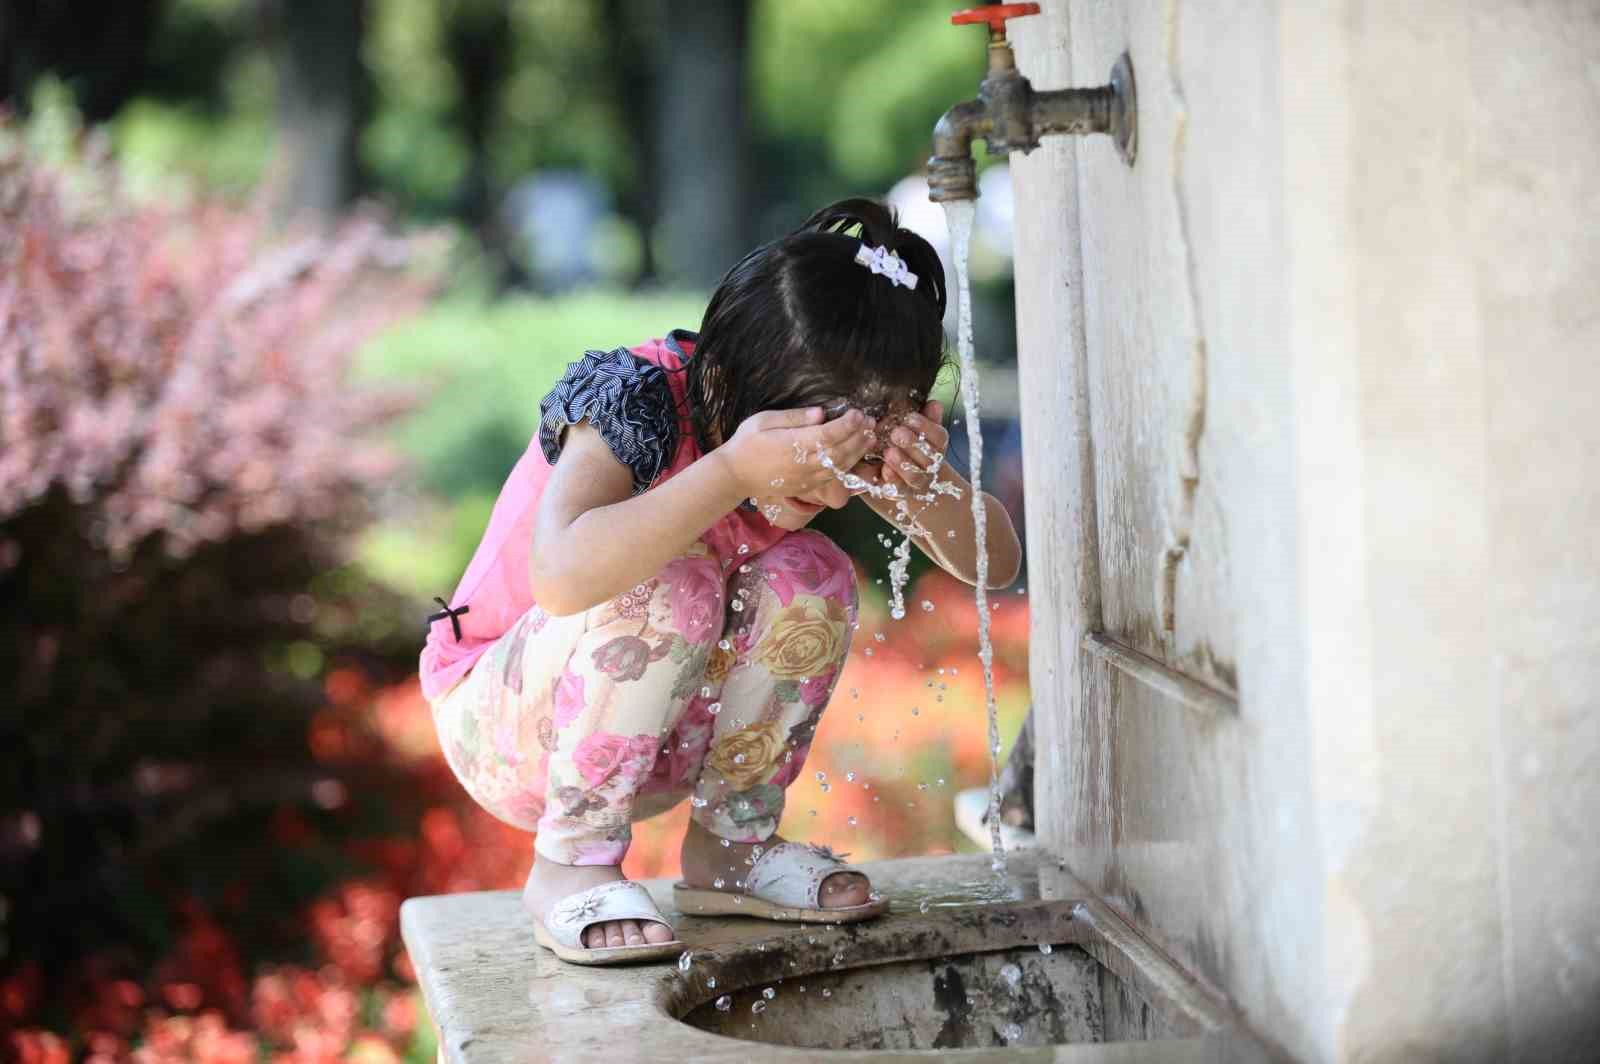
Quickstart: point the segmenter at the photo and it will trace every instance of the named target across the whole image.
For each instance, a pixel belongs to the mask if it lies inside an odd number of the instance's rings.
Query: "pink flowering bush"
[[[366,339],[423,304],[433,285],[418,240],[393,236],[373,213],[358,213],[323,232],[271,233],[262,210],[200,199],[181,206],[134,204],[120,194],[116,169],[93,145],[62,165],[29,156],[17,131],[0,116],[0,677],[0,747],[7,751],[0,777],[0,979],[39,964],[54,975],[89,953],[116,957],[106,975],[142,971],[149,951],[171,949],[187,919],[170,902],[181,883],[197,911],[213,911],[237,879],[265,867],[289,896],[314,894],[333,874],[331,862],[275,872],[258,851],[277,810],[351,805],[370,781],[325,772],[306,748],[307,723],[323,700],[319,680],[328,659],[355,653],[377,662],[415,661],[417,612],[345,566],[348,537],[369,518],[369,500],[398,464],[371,432],[410,400],[349,383],[349,359]],[[245,1009],[245,982],[203,988],[206,1000]],[[233,935],[265,940],[283,932],[267,916],[234,924]],[[12,1010],[0,1000],[0,1036]],[[45,983],[40,1008],[59,987]]]

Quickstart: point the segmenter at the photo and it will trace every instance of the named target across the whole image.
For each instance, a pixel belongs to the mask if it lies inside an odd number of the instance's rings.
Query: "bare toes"
[[[607,947],[616,947],[624,945],[622,930],[619,922],[612,921],[605,924],[605,938]]]
[[[827,908],[847,907],[863,904],[868,900],[868,881],[860,873],[843,872],[832,874],[825,879],[821,899],[822,907]]]
[[[652,943],[662,943],[672,941],[675,936],[673,930],[665,924],[654,921],[645,922],[643,933],[646,940]]]
[[[645,941],[639,925],[637,921],[631,919],[621,921],[621,933],[626,944],[633,945],[641,944]]]
[[[588,948],[602,948],[607,944],[603,925],[594,925],[583,931],[583,943]]]

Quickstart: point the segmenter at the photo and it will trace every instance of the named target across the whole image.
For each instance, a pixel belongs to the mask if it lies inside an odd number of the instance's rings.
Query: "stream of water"
[[[998,718],[992,667],[993,655],[987,594],[988,571],[986,506],[981,487],[983,445],[979,412],[979,381],[973,346],[968,261],[976,205],[970,200],[944,201],[956,275],[957,339],[961,370],[962,403],[970,456],[971,507],[975,532],[976,570],[975,596],[978,618],[979,652],[984,682],[990,768],[989,804],[987,814],[992,846],[991,868],[998,873],[1004,871],[1004,850],[1000,827],[999,748]],[[930,473],[935,475],[929,492],[907,497],[893,485],[871,483],[836,466],[828,452],[819,445],[815,459],[854,493],[865,492],[896,501],[896,525],[903,535],[900,544],[893,548],[889,565],[891,617],[898,620],[905,616],[903,593],[907,580],[912,536],[929,536],[929,531],[918,522],[909,505],[913,499],[931,506],[942,493],[959,499],[961,490],[936,476],[946,456],[931,449],[920,435],[917,446],[931,461]],[[810,458],[805,449],[796,444],[795,462],[805,464]],[[772,506],[768,519],[777,520],[777,508]]]
[[[988,563],[986,537],[986,508],[981,486],[982,440],[979,412],[979,383],[973,345],[968,263],[971,233],[976,212],[973,200],[949,200],[943,202],[952,243],[952,254],[956,275],[958,352],[960,357],[963,416],[968,437],[971,492],[970,503],[975,525],[976,569],[975,599],[978,617],[979,653],[984,679],[990,765],[990,800],[987,814],[993,853],[991,866],[997,873],[1004,870],[1004,850],[1000,831],[999,742],[997,709],[992,668],[993,652],[990,637],[990,613],[987,602]]]

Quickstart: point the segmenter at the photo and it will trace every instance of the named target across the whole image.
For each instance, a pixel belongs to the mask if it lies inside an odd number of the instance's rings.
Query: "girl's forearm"
[[[578,613],[620,595],[660,572],[663,567],[686,551],[704,531],[735,508],[742,499],[740,488],[719,455],[713,451],[660,485],[636,496],[584,512],[547,544],[540,544],[535,553],[550,558],[574,558],[583,560],[541,580],[544,591],[540,606],[555,616]]]
[[[977,553],[971,509],[971,484],[947,467],[938,476],[962,489],[959,500],[941,492],[931,504],[911,502],[911,512],[918,523],[928,530],[929,536],[912,536],[913,541],[923,553],[947,571],[969,585],[977,585]],[[988,559],[988,588],[995,589],[1007,587],[1017,578],[1021,564],[1021,546],[1008,513],[999,500],[985,491],[985,528]],[[869,496],[863,496],[869,506],[891,524],[895,523],[896,508],[893,500]]]

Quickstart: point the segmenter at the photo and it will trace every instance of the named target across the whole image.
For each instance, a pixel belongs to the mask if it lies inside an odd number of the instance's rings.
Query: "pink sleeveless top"
[[[675,476],[703,455],[687,416],[684,366],[692,356],[697,333],[675,328],[666,337],[610,353],[590,352],[583,362],[570,364],[563,384],[584,373],[593,385],[581,392],[578,402],[555,403],[556,391],[541,404],[545,419],[506,481],[493,508],[485,533],[449,603],[453,618],[440,613],[431,618],[419,665],[422,692],[430,700],[439,698],[465,676],[482,653],[536,603],[529,582],[536,510],[552,469],[553,436],[561,426],[588,414],[599,423],[610,411],[638,397],[637,380],[626,379],[634,369],[623,364],[622,351],[644,364],[660,368],[671,391],[675,424],[659,421],[660,437],[676,435],[676,445],[670,456],[660,454],[660,471],[645,484],[638,457],[644,450],[627,446],[636,440],[634,423],[619,417],[607,421],[606,440],[635,471],[636,494]],[[776,543],[785,533],[756,512],[738,507],[698,536],[725,566],[731,565],[744,543],[752,555]],[[608,375],[597,356],[608,358],[610,369],[622,371]],[[649,437],[649,424],[640,428]]]

